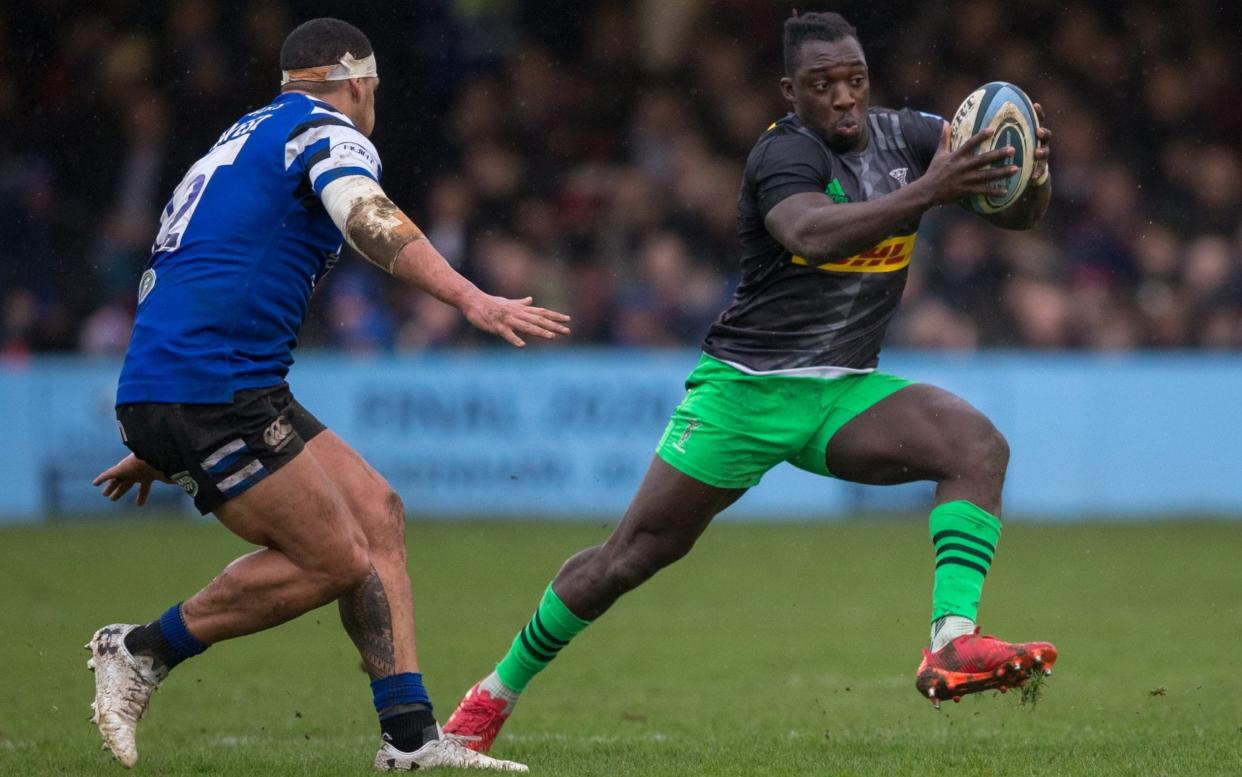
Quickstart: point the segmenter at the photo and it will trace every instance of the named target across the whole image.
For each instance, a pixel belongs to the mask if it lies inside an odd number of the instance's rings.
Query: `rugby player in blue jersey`
[[[163,213],[153,252],[139,284],[137,315],[119,383],[116,409],[122,440],[133,453],[95,479],[115,501],[136,485],[141,505],[155,479],[175,482],[228,529],[261,549],[235,560],[204,588],[146,625],[114,624],[97,630],[88,645],[96,681],[94,716],[105,744],[126,768],[137,762],[135,730],[155,690],[177,664],[224,640],[270,628],[333,601],[369,675],[383,736],[374,767],[382,771],[453,767],[526,771],[523,765],[481,756],[439,730],[418,669],[411,588],[406,565],[403,503],[379,474],[294,399],[285,380],[313,288],[333,266],[344,241],[381,269],[459,309],[473,325],[522,347],[524,336],[550,338],[568,333],[567,316],[518,300],[489,296],[453,270],[379,185],[381,162],[371,141],[379,79],[372,47],[363,32],[345,22],[326,18],[309,21],[292,31],[281,48],[282,92],[272,103],[239,119],[184,176]]]

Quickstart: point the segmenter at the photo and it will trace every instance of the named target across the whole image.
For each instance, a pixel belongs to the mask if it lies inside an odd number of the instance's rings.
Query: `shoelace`
[[[1013,654],[1016,646],[999,639],[992,635],[975,635],[976,640],[967,661],[959,660],[963,667],[973,666],[978,671],[988,671],[992,668],[1008,660]]]
[[[503,716],[503,710],[477,698],[474,703],[466,707],[458,713],[464,725],[472,729],[477,730],[490,724],[497,718]],[[474,737],[475,741],[481,737]]]
[[[451,737],[446,736],[436,741],[434,748],[444,760],[445,765],[460,766],[466,766],[485,762],[486,758],[478,753],[467,748],[462,744],[459,737]]]

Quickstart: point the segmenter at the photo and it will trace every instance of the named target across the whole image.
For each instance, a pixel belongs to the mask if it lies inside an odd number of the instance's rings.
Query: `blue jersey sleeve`
[[[363,175],[379,182],[382,169],[378,153],[372,143],[350,122],[342,116],[326,112],[313,114],[293,128],[286,142],[285,155],[287,167],[299,167],[306,175],[316,195],[321,195],[325,186],[332,181],[348,175]]]

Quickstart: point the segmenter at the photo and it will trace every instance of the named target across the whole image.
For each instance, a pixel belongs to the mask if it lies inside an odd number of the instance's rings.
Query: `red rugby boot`
[[[980,636],[978,628],[971,634],[960,636],[934,653],[924,648],[922,661],[917,670],[916,689],[938,709],[942,700],[951,699],[956,702],[964,695],[994,689],[1006,692],[1009,688],[1021,686],[1034,671],[1049,675],[1058,656],[1055,646],[1048,642],[1008,643],[987,635]]]
[[[488,752],[502,726],[511,713],[513,705],[504,699],[494,695],[476,683],[463,698],[443,728],[444,732],[460,740],[461,744],[470,749],[482,753]]]

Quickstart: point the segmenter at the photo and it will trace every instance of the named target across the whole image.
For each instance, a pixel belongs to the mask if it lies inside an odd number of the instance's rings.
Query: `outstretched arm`
[[[949,129],[947,123],[942,128],[940,145],[925,174],[910,185],[877,199],[858,203],[834,204],[827,196],[816,193],[805,193],[789,196],[770,210],[764,222],[770,233],[788,250],[813,262],[838,261],[870,248],[891,235],[901,226],[936,205],[959,200],[971,194],[999,194],[1004,192],[991,183],[1016,171],[1014,167],[991,168],[991,164],[1011,154],[1013,149],[1001,148],[976,156],[973,150],[993,133],[989,130],[978,133],[955,151],[949,152]]]
[[[332,181],[323,189],[322,202],[349,244],[367,259],[396,277],[459,309],[471,324],[484,331],[501,336],[515,346],[524,347],[523,334],[550,339],[570,332],[568,315],[533,306],[531,298],[511,299],[486,294],[453,269],[410,219],[388,198],[377,182],[363,175],[347,175]]]

